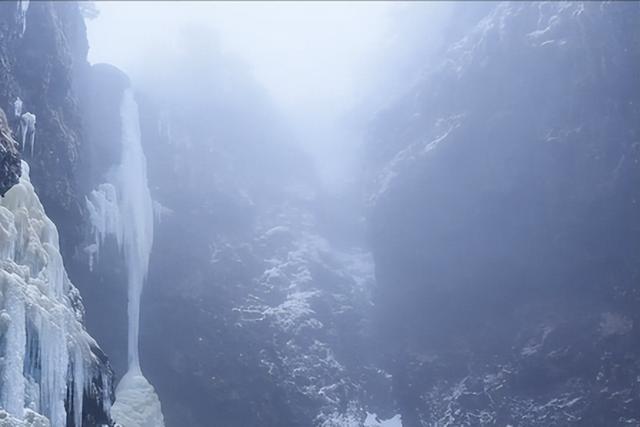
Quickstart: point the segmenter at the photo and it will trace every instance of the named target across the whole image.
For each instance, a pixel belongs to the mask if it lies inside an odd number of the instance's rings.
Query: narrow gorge
[[[285,427],[640,426],[640,2],[94,2],[6,0],[0,3],[0,427]]]

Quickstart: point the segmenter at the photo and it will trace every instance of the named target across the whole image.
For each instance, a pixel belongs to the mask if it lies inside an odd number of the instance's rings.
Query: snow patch
[[[402,427],[401,415],[398,414],[391,418],[386,420],[381,420],[376,414],[367,412],[367,416],[364,422],[364,427]]]

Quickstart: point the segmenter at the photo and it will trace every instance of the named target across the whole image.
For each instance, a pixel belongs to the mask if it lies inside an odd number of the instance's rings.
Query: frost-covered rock
[[[111,371],[103,359],[96,343],[86,331],[82,323],[83,309],[78,292],[68,279],[59,250],[58,233],[54,224],[46,215],[30,181],[28,165],[22,162],[23,173],[18,185],[13,187],[0,202],[0,356],[0,405],[11,418],[23,423],[15,426],[44,426],[61,427],[69,425],[77,427],[83,425],[83,401],[88,397],[101,413],[92,415],[107,422],[111,398]]]
[[[21,169],[20,156],[17,148],[17,144],[13,137],[4,111],[0,107],[0,197],[2,197],[11,187],[19,182],[19,178],[21,174]]]

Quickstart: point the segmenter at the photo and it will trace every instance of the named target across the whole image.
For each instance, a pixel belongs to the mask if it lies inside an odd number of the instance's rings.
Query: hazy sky
[[[92,63],[105,62],[113,64],[135,76],[136,66],[178,39],[185,28],[192,27],[212,29],[221,50],[238,57],[252,68],[254,76],[268,91],[299,141],[313,156],[322,178],[332,184],[348,182],[358,155],[358,131],[345,125],[343,118],[354,107],[367,89],[385,93],[375,80],[380,67],[393,69],[396,59],[384,57],[388,51],[403,52],[412,47],[394,45],[394,17],[416,15],[415,9],[425,9],[437,21],[441,3],[338,1],[317,2],[303,1],[264,2],[150,1],[100,1],[96,3],[100,13],[97,19],[87,21],[90,46],[89,59]],[[428,25],[421,20],[419,31],[433,27],[433,21]]]
[[[148,46],[168,44],[182,28],[191,24],[204,25],[217,31],[222,49],[237,54],[253,67],[255,77],[262,82],[278,103],[288,110],[307,108],[310,100],[324,108],[341,109],[353,100],[357,80],[366,60],[382,41],[386,27],[387,11],[392,4],[384,2],[182,2],[135,2],[125,1],[95,2],[101,15],[88,23],[90,43],[90,62],[109,62],[129,71]]]

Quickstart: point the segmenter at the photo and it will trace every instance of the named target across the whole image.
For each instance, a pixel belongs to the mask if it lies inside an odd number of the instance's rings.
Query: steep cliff
[[[88,46],[83,18],[75,2],[9,2],[0,3],[0,104],[8,113],[7,126],[2,126],[2,155],[0,174],[4,192],[13,185],[2,202],[3,217],[2,286],[3,327],[0,337],[4,357],[0,363],[2,399],[0,409],[4,410],[0,424],[7,425],[98,426],[110,424],[109,410],[113,399],[112,370],[105,355],[84,328],[84,308],[77,289],[70,282],[64,265],[73,265],[73,256],[82,246],[89,223],[85,209],[84,194],[77,183],[82,180],[83,148],[89,144],[84,135],[83,120],[78,93],[85,84],[89,69],[86,60]],[[23,163],[23,175],[19,183],[20,169],[18,149],[31,167]],[[73,276],[73,281],[82,289],[92,284]]]
[[[82,138],[82,121],[76,87],[84,80],[88,65],[86,57],[88,49],[84,20],[79,11],[77,4],[69,2],[9,2],[0,4],[0,50],[2,73],[0,80],[0,104],[7,111],[14,112],[15,101],[20,98],[22,106],[22,113],[31,112],[37,119],[34,151],[28,153],[27,158],[32,167],[33,181],[36,188],[54,222],[64,231],[61,235],[62,254],[72,254],[81,237],[83,197],[77,188],[79,155]],[[10,123],[15,123],[13,132],[17,132],[19,118],[9,117]]]
[[[499,3],[462,38],[448,40],[444,52],[404,99],[378,116],[370,131],[369,160],[372,175],[370,220],[378,287],[376,298],[379,337],[386,343],[383,361],[393,376],[394,396],[401,406],[404,425],[637,425],[640,420],[637,377],[640,373],[638,335],[640,226],[639,197],[640,90],[637,79],[640,63],[639,3]]]

